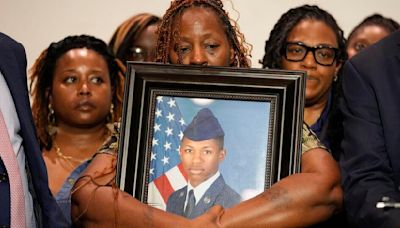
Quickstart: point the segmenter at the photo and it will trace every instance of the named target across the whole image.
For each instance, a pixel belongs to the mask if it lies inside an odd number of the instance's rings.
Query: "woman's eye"
[[[185,54],[189,52],[190,50],[190,46],[186,44],[175,44],[174,47],[175,52],[181,54]]]
[[[180,53],[184,54],[189,52],[190,50],[190,48],[185,46],[180,46],[179,51]]]
[[[303,49],[301,48],[292,48],[288,49],[288,51],[289,53],[298,54],[303,52]]]
[[[76,77],[72,76],[69,76],[64,79],[64,83],[71,84],[75,82],[76,81]]]
[[[319,56],[323,58],[328,58],[332,56],[327,52],[319,52]]]
[[[90,80],[95,84],[101,84],[104,80],[100,77],[94,77]]]
[[[363,43],[356,43],[355,46],[355,50],[359,51],[367,47],[367,45]]]
[[[213,50],[217,48],[218,47],[220,46],[217,44],[206,44],[206,48],[209,49]]]

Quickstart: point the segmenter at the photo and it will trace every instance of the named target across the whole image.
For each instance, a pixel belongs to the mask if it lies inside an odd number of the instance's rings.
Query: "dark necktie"
[[[195,206],[195,198],[193,190],[190,190],[189,193],[188,200],[184,213],[185,217],[189,218]]]

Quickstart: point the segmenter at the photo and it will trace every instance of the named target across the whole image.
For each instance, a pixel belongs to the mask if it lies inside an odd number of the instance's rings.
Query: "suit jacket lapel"
[[[24,143],[25,161],[25,168],[27,175],[28,183],[28,187],[32,197],[35,217],[36,219],[37,227],[42,227],[42,212],[35,189],[33,185],[33,180],[29,163],[31,157],[41,156],[40,151],[35,150],[39,148],[32,148],[32,142],[36,141],[35,134],[34,135],[35,130],[30,123],[32,122],[29,98],[27,87],[27,83],[26,72],[21,72],[21,69],[26,70],[26,59],[24,50],[22,46],[16,46],[20,49],[20,53],[24,59],[21,63],[21,58],[17,58],[16,54],[16,50],[10,49],[3,52],[0,56],[0,69],[9,89],[16,109],[21,128],[21,133],[25,135],[23,143]],[[39,167],[34,167],[36,173],[40,173]],[[0,44],[7,48],[7,44]],[[40,175],[35,175],[37,179]],[[36,151],[38,153],[31,154]],[[2,42],[1,37],[0,42]]]

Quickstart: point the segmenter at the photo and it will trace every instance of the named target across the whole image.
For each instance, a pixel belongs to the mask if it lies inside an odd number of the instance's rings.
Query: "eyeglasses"
[[[289,61],[297,62],[302,61],[304,60],[309,51],[312,51],[315,61],[319,64],[323,66],[330,66],[334,63],[339,52],[339,49],[326,45],[319,45],[315,47],[310,47],[300,42],[296,42],[298,43],[286,43],[284,50],[284,54],[286,59]]]

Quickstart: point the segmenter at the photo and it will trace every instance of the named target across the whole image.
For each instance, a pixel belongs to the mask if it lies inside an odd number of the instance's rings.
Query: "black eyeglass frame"
[[[300,62],[304,60],[310,50],[313,54],[313,56],[316,63],[323,66],[332,66],[335,62],[340,53],[340,50],[337,48],[327,45],[318,45],[314,47],[307,46],[307,45],[301,42],[286,42],[282,50],[282,54],[283,54],[286,60],[293,62]],[[331,63],[329,64],[320,63],[317,59],[316,54],[315,56],[315,51],[323,48],[332,49],[334,52],[334,56]],[[304,55],[301,59],[297,60],[289,59],[287,56],[287,47],[290,45],[298,45],[305,48],[306,50],[305,54]]]

